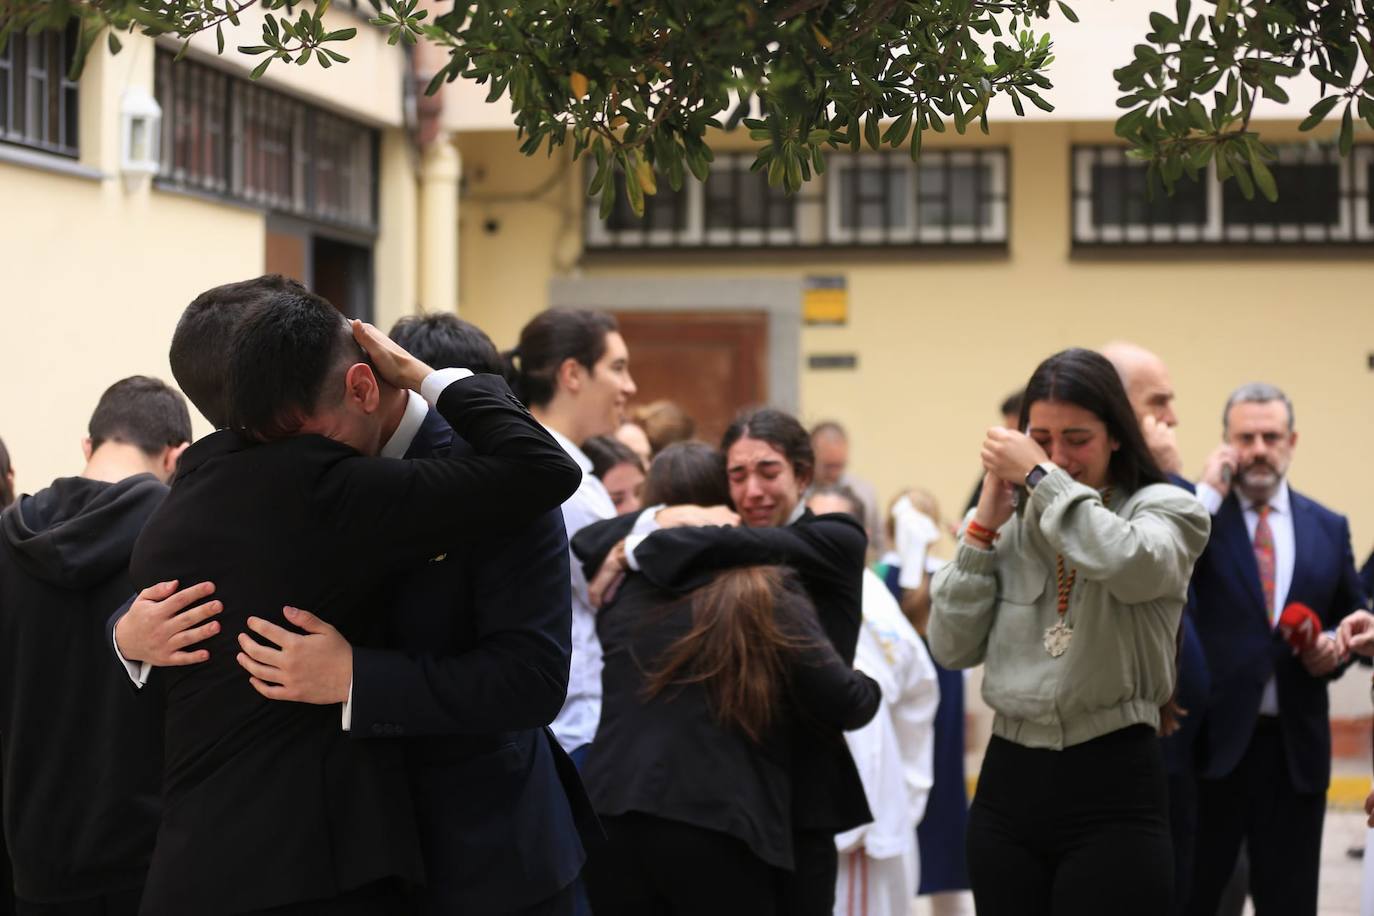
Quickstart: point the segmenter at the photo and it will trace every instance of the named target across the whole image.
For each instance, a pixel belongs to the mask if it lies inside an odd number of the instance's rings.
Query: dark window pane
[[[279,212],[366,229],[375,227],[376,131],[283,95],[191,61],[174,62],[171,52],[159,52],[155,92],[164,112],[161,180],[171,185],[199,189],[250,201]]]
[[[644,199],[644,214],[642,219],[634,214],[624,187],[620,183],[620,176],[616,176],[617,186],[615,207],[606,222],[607,228],[612,231],[637,230],[641,229],[681,231],[686,225],[687,214],[685,182],[682,190],[674,193],[665,180],[655,195],[646,195]]]
[[[731,168],[717,168],[712,171],[704,186],[705,228],[710,229],[791,229],[795,221],[793,202],[781,187],[773,188],[768,185],[766,169],[756,172],[749,171],[742,159]]]
[[[987,187],[990,183],[984,167],[979,165],[948,165],[937,163],[922,163],[919,171],[917,188],[919,200],[918,212],[922,226],[977,227],[988,222]]]
[[[887,230],[908,228],[910,224],[911,165],[907,160],[887,162],[871,159],[856,159],[844,169],[835,171],[833,180],[839,181],[840,213],[840,226],[847,230]]]
[[[1205,185],[1201,182],[1194,182],[1185,177],[1175,184],[1173,196],[1169,195],[1161,186],[1155,186],[1153,200],[1147,192],[1147,170],[1142,166],[1119,164],[1095,164],[1092,168],[1091,186],[1093,191],[1092,204],[1093,223],[1097,226],[1184,225],[1204,225],[1207,220],[1207,198]]]
[[[1278,191],[1278,200],[1272,204],[1257,191],[1252,200],[1246,200],[1234,179],[1223,185],[1223,222],[1228,225],[1329,225],[1339,222],[1340,206],[1340,167],[1338,163],[1275,163],[1270,165]]]

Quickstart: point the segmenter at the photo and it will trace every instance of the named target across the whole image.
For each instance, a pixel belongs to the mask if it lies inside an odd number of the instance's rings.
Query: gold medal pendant
[[[1063,655],[1067,650],[1072,639],[1073,631],[1071,627],[1065,624],[1065,620],[1061,619],[1045,631],[1043,643],[1045,649],[1050,656],[1057,658]]]

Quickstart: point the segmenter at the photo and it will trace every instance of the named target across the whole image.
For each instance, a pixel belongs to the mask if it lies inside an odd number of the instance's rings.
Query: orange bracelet
[[[1000,537],[1000,533],[982,526],[975,521],[970,519],[966,526],[966,532],[975,538],[991,545]]]

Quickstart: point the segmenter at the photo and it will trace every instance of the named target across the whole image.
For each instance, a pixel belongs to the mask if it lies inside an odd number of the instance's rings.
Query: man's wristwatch
[[[1032,468],[1027,474],[1025,478],[1025,485],[1028,490],[1033,490],[1035,487],[1050,471],[1055,469],[1054,465],[1047,463],[1041,463]]]

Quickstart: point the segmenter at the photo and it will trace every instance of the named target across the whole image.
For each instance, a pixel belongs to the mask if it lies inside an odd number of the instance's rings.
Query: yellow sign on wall
[[[847,323],[848,307],[847,282],[845,276],[812,276],[805,279],[803,297],[803,314],[804,322],[809,325],[842,325]]]

